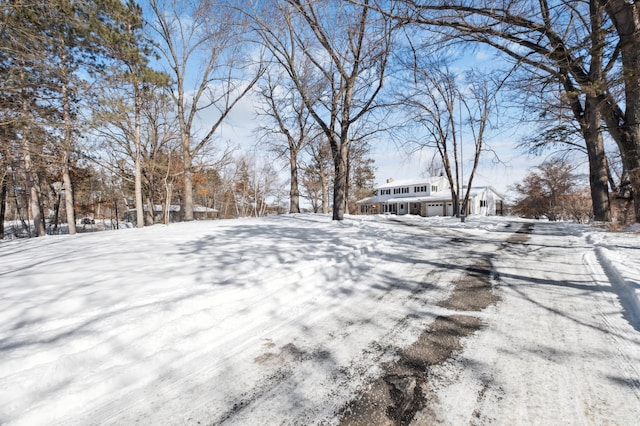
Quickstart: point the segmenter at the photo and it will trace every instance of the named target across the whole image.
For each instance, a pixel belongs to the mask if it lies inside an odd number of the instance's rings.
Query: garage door
[[[453,216],[454,213],[453,208],[453,204],[451,203],[447,203],[447,209],[446,207],[447,215],[448,216]]]
[[[427,216],[442,216],[443,214],[443,203],[428,203],[427,206]]]

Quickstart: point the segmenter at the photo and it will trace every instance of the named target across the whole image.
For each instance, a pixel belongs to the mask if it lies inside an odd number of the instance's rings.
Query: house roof
[[[413,186],[424,185],[428,185],[435,181],[439,181],[442,177],[440,175],[436,177],[420,178],[407,179],[397,180],[393,180],[384,183],[375,187],[375,189],[382,189],[400,187]]]

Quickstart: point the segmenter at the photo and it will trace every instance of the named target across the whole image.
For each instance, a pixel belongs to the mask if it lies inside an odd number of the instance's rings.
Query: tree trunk
[[[171,169],[171,153],[168,158],[167,170],[164,177],[165,197],[163,209],[163,221],[165,225],[169,225],[170,221],[170,209],[172,194],[172,183],[169,182],[169,178]]]
[[[348,141],[343,141],[339,146],[334,149],[334,165],[335,171],[333,205],[333,220],[343,220],[345,212],[347,188],[348,181],[347,176],[347,162],[349,145]]]
[[[590,190],[594,220],[599,221],[608,222],[611,220],[610,209],[610,202],[608,184],[608,168],[603,139],[600,129],[600,125],[602,118],[601,114],[597,105],[598,101],[588,97],[585,103],[585,119],[586,125],[583,130],[583,134],[586,144],[587,152],[589,163],[589,176]]]
[[[65,149],[63,161],[63,182],[65,193],[65,206],[66,216],[68,224],[68,231],[70,235],[74,235],[77,232],[75,220],[74,203],[74,196],[72,184],[70,175],[68,153]]]
[[[4,239],[5,233],[4,223],[6,211],[6,204],[8,189],[7,181],[6,177],[6,173],[2,175],[2,179],[0,183],[0,240]]]
[[[322,195],[321,205],[322,213],[327,214],[329,213],[329,207],[328,203],[329,193],[329,180],[325,173],[322,173],[321,178],[321,197]]]
[[[24,166],[24,170],[27,186],[27,192],[26,194],[28,199],[29,211],[33,220],[36,236],[45,236],[46,232],[44,224],[44,218],[39,197],[39,184],[38,179],[33,169],[33,165],[31,155],[32,150],[29,135],[25,134],[21,140]],[[28,119],[29,111],[29,102],[28,98],[23,91],[22,98],[21,113],[25,123],[30,121]],[[31,235],[30,227],[27,231]]]
[[[616,113],[605,114],[605,118],[609,115],[608,125],[615,124],[616,128],[611,133],[620,148],[623,164],[629,176],[633,194],[635,218],[635,222],[640,222],[640,84],[640,10],[635,2],[629,2],[625,0],[599,0],[614,23],[620,42],[622,65],[622,74],[625,84],[625,111],[623,117]],[[617,120],[611,120],[611,115],[615,115]],[[614,108],[609,104],[604,105],[608,108]]]
[[[185,221],[193,221],[193,193],[192,170],[192,160],[188,141],[190,137],[183,135],[183,169],[184,191],[182,210],[182,219]]]
[[[65,208],[68,226],[68,231],[70,235],[76,234],[77,230],[76,231],[74,204],[74,196],[69,167],[71,151],[71,140],[72,134],[71,130],[70,101],[66,83],[62,85],[63,109],[64,133],[64,149],[62,169],[63,177],[62,175],[65,192]]]
[[[155,220],[155,216],[154,203],[152,198],[150,197],[146,197],[146,201],[147,209],[144,216],[145,224],[145,226],[150,226],[154,224]]]
[[[292,149],[289,160],[290,162],[290,203],[289,213],[300,213],[299,197],[300,197],[298,181],[298,170],[297,161],[298,153]]]
[[[46,235],[46,232],[44,224],[44,217],[40,203],[39,190],[39,184],[34,172],[33,169],[30,150],[30,144],[28,141],[24,141],[24,158],[25,174],[27,178],[27,182],[29,193],[29,207],[35,230],[36,236],[40,237]]]
[[[54,233],[57,233],[58,228],[59,224],[59,219],[60,207],[61,203],[62,191],[61,190],[55,191],[55,187],[54,189],[52,184],[51,186],[53,191],[55,195],[54,214],[53,221],[52,219],[53,225]]]
[[[133,85],[134,89],[134,134],[135,156],[134,162],[135,164],[135,180],[134,184],[135,196],[136,218],[136,227],[141,228],[145,227],[142,188],[141,141],[141,96],[139,83],[135,81]]]
[[[346,214],[350,214],[349,205],[350,188],[351,176],[351,150],[347,150],[346,155],[347,155],[345,163],[346,163],[345,180],[345,189],[344,202],[345,206],[344,206]]]

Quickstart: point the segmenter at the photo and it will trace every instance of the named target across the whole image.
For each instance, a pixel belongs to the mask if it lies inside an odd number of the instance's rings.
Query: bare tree
[[[277,174],[269,162],[258,159],[251,155],[241,155],[226,170],[229,174],[229,178],[226,184],[227,187],[223,201],[223,217],[236,216],[234,217],[264,216],[268,211],[270,199],[276,200],[280,190],[280,186]],[[229,213],[231,208],[236,214]]]
[[[401,87],[401,96],[400,100],[408,114],[410,127],[417,128],[419,133],[426,132],[426,136],[410,139],[408,144],[417,149],[430,148],[435,150],[451,189],[453,210],[457,215],[466,213],[471,188],[481,156],[486,150],[486,133],[496,106],[496,99],[505,79],[496,74],[484,74],[477,71],[468,71],[464,77],[452,72],[446,64],[415,57],[409,69],[410,81]],[[466,159],[470,161],[471,167],[466,170],[466,182],[464,174],[463,151],[467,155]],[[462,145],[463,129],[467,129],[466,146]],[[472,145],[474,150],[470,153],[468,148]]]
[[[563,0],[530,2],[523,0],[507,2],[470,0],[448,1],[428,1],[400,0],[394,3],[407,6],[404,13],[393,13],[405,22],[414,22],[456,41],[480,43],[490,46],[528,71],[538,85],[544,87],[550,79],[560,84],[574,118],[579,125],[587,146],[590,169],[590,182],[595,218],[604,221],[610,220],[610,213],[606,156],[601,135],[601,120],[606,120],[609,132],[618,143],[628,170],[640,170],[639,144],[624,130],[632,127],[614,98],[615,88],[609,83],[616,81],[617,63],[621,46],[611,35],[611,22],[604,13],[603,3],[611,16],[616,10],[631,17],[633,6],[614,7],[613,3],[602,0],[568,1]],[[630,36],[636,43],[632,49],[638,50],[640,36]],[[635,188],[640,189],[640,171],[637,178],[633,178]],[[639,98],[640,89],[636,89],[634,100]],[[637,207],[637,216],[640,221],[640,207]],[[614,2],[623,5],[624,0]]]
[[[317,129],[299,93],[295,87],[291,87],[290,80],[280,74],[280,70],[272,70],[266,73],[259,90],[265,105],[259,109],[259,114],[269,119],[271,125],[262,126],[259,131],[262,135],[262,140],[266,142],[279,158],[285,158],[289,164],[290,178],[290,185],[289,196],[290,202],[289,213],[300,213],[299,166],[299,156],[305,145],[311,142]]]
[[[521,183],[517,183],[513,188],[517,195],[513,210],[516,214],[537,219],[545,217],[552,221],[573,219],[583,221],[591,215],[585,215],[585,210],[589,212],[588,197],[582,193],[579,183],[581,177],[574,172],[574,166],[562,158],[555,158],[546,161],[527,174]]]
[[[170,116],[170,101],[165,89],[149,84],[140,85],[139,99],[132,101],[130,94],[118,87],[106,86],[101,91],[101,102],[96,104],[93,109],[94,134],[99,142],[99,147],[106,159],[92,154],[91,158],[129,184],[133,183],[136,212],[136,220],[148,224],[153,224],[153,201],[162,181],[165,188],[177,177],[172,162],[177,162],[177,158],[175,145],[178,138],[175,119]],[[143,197],[148,201],[147,214],[145,218]],[[157,194],[161,197],[166,195],[167,191]]]
[[[346,209],[348,186],[348,160],[351,141],[357,138],[355,124],[367,119],[378,106],[376,100],[382,90],[391,50],[393,27],[390,21],[368,7],[368,0],[362,6],[342,2],[307,0],[273,0],[253,16],[257,31],[262,41],[286,72],[300,94],[305,106],[330,143],[334,166],[333,220],[342,220]],[[312,64],[323,91],[311,90],[301,71],[301,58],[307,59]]]
[[[426,147],[436,150],[441,160],[444,172],[450,185],[454,212],[458,215],[460,211],[461,185],[462,187],[459,154],[459,128],[462,124],[459,119],[460,95],[455,79],[455,75],[447,68],[433,65],[427,66],[414,66],[414,83],[410,87],[408,94],[403,95],[402,101],[406,106],[410,116],[410,122],[419,126],[419,131],[426,131],[426,137],[412,140],[412,144],[419,149]]]
[[[465,193],[462,205],[462,211],[466,212],[468,209],[469,197],[476,171],[482,154],[487,151],[486,146],[486,134],[491,121],[492,116],[496,113],[497,107],[497,97],[507,77],[503,76],[496,72],[488,73],[482,73],[472,70],[467,72],[466,77],[466,95],[461,96],[461,100],[468,117],[467,126],[472,137],[473,149],[472,166],[466,182],[467,190]]]
[[[262,71],[248,66],[241,35],[245,32],[235,8],[225,2],[212,2],[204,0],[181,2],[166,0],[150,0],[149,4],[154,15],[152,25],[155,35],[156,45],[167,65],[167,71],[173,78],[172,96],[175,103],[180,133],[182,151],[184,191],[182,203],[183,220],[193,220],[193,159],[215,140],[215,133],[232,110],[256,83]],[[214,117],[202,133],[198,132],[198,120],[205,121],[202,116],[206,113]],[[249,73],[248,79],[242,78]]]
[[[426,176],[439,176],[444,174],[443,162],[437,152],[434,152],[429,162],[426,167]]]
[[[605,88],[603,93],[599,93],[600,107],[610,135],[614,138],[618,145],[625,171],[628,174],[634,202],[635,222],[640,222],[640,76],[637,71],[640,67],[640,10],[636,3],[623,0],[591,0],[591,10],[599,13],[603,9],[611,20],[616,31],[617,37],[613,54],[608,63],[613,64],[615,59],[619,59],[621,66],[619,77],[624,87],[624,92],[616,97],[616,92],[609,87]],[[608,28],[604,27],[594,35],[595,41],[601,42],[605,40]],[[610,71],[614,66],[606,64],[604,71]],[[598,14],[595,19],[603,20]]]

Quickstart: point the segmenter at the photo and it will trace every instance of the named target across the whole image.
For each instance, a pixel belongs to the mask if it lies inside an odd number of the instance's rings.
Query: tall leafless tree
[[[348,167],[350,143],[359,136],[355,134],[358,123],[368,118],[379,106],[377,100],[383,88],[393,40],[393,26],[391,21],[368,7],[368,0],[362,5],[322,0],[274,0],[262,3],[253,16],[257,31],[262,41],[285,71],[299,92],[306,107],[330,143],[334,165],[333,220],[343,220],[346,208],[348,181]],[[327,88],[322,92],[312,91],[301,73],[300,67],[303,59],[308,60],[313,66],[322,86]]]
[[[410,140],[410,144],[420,149],[424,147],[431,148],[437,152],[451,189],[454,213],[465,212],[474,178],[480,159],[488,150],[486,144],[486,133],[496,110],[497,97],[505,81],[505,77],[495,73],[486,74],[471,70],[462,75],[454,74],[444,63],[416,60],[412,67],[410,83],[403,86],[401,101],[413,126],[419,126],[419,132],[427,132],[425,137]],[[465,170],[463,154],[472,166]],[[462,145],[463,129],[467,130],[465,137],[466,145]]]
[[[256,83],[262,71],[249,65],[242,38],[245,30],[235,8],[223,1],[213,2],[202,0],[179,2],[171,0],[149,0],[153,15],[152,25],[155,35],[156,44],[167,66],[167,71],[173,79],[172,91],[180,132],[182,152],[184,189],[182,204],[183,219],[187,221],[193,220],[193,168],[194,158],[213,142],[217,131],[232,110]],[[198,131],[198,120],[206,126],[203,132]],[[204,121],[204,114],[209,116],[210,120]]]
[[[459,155],[460,119],[459,109],[461,105],[460,95],[455,75],[447,68],[432,64],[428,66],[414,66],[413,79],[408,90],[403,92],[401,99],[406,108],[410,122],[419,127],[418,132],[426,132],[425,137],[409,140],[418,150],[424,147],[436,150],[442,162],[443,168],[451,189],[453,210],[457,215],[460,211],[461,179]]]
[[[300,213],[299,166],[299,157],[304,146],[312,141],[317,128],[298,91],[290,85],[290,80],[281,75],[279,67],[265,73],[263,81],[259,85],[259,92],[263,100],[263,106],[259,107],[259,114],[267,118],[267,123],[259,129],[262,139],[275,153],[280,158],[285,158],[289,164],[290,180],[289,200],[289,213]]]
[[[635,221],[640,223],[640,75],[638,71],[640,67],[640,8],[636,1],[614,0],[591,0],[592,10],[599,12],[603,7],[607,15],[612,21],[617,35],[614,52],[617,54],[611,58],[610,62],[619,57],[621,65],[621,71],[618,76],[624,87],[623,95],[615,96],[616,92],[607,87],[598,97],[600,107],[609,132],[619,146],[622,160],[625,170],[629,177],[633,193],[635,213]],[[605,27],[595,40],[600,41],[605,39]]]
[[[614,81],[620,50],[624,43],[617,42],[611,34],[611,22],[604,13],[605,7],[611,16],[622,9],[602,0],[567,1],[563,0],[542,0],[535,2],[519,0],[509,2],[470,0],[444,1],[438,0],[421,1],[410,0],[398,0],[392,4],[406,6],[405,12],[395,15],[402,21],[416,23],[454,40],[488,45],[530,71],[531,78],[540,78],[538,85],[551,79],[561,84],[574,118],[578,122],[587,146],[590,170],[590,181],[595,219],[610,221],[607,164],[601,132],[603,117],[608,125],[608,130],[618,143],[635,188],[640,190],[640,167],[638,146],[631,135],[621,130],[631,128],[614,96],[615,91],[610,82]],[[630,6],[621,14],[632,15]],[[378,6],[388,9],[385,2],[377,2]],[[633,177],[632,170],[639,170],[637,178]],[[640,207],[636,208],[637,216],[640,221]],[[619,0],[618,7],[626,2]]]

